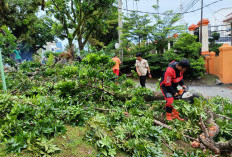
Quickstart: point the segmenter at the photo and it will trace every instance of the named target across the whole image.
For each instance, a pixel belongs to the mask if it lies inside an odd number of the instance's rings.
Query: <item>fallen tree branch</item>
[[[154,120],[154,123],[165,128],[170,129],[168,130],[173,130],[172,127],[165,124],[157,120]],[[198,141],[199,143],[199,140],[197,139],[184,134],[183,133],[183,137],[187,138],[191,140]]]
[[[199,142],[199,140],[195,138],[191,137],[187,135],[183,135],[183,137],[185,137],[191,140],[193,140]]]
[[[209,138],[205,138],[201,136],[199,136],[200,139],[202,143],[215,153],[218,154],[220,154],[220,150],[216,147],[212,141],[213,140],[209,140]]]
[[[200,117],[200,124],[202,129],[204,133],[206,138],[209,138],[209,134],[208,130],[205,125],[201,116]]]
[[[40,107],[29,102],[26,102],[22,100],[18,99],[8,98],[11,100],[18,101],[25,104],[28,104],[34,107]]]
[[[169,145],[164,138],[163,140],[162,138],[162,142],[173,152],[174,152],[176,151],[172,149],[170,145],[169,147]]]
[[[221,118],[224,120],[225,119],[232,120],[232,119],[226,116],[217,114],[213,114],[216,116],[214,117]]]
[[[217,117],[215,113],[213,113],[213,111],[209,109],[206,110],[208,116],[207,121],[207,123],[210,125],[208,126],[210,127],[206,128],[202,119],[202,117],[200,117],[200,121],[201,127],[203,131],[203,133],[198,137],[199,141],[198,143],[195,139],[191,144],[191,146],[195,148],[207,149],[207,148],[211,150],[212,151],[217,154],[221,154],[222,152],[231,153],[232,151],[232,140],[229,141],[224,143],[215,143],[213,139],[213,138],[217,136],[220,130],[219,126],[214,122],[214,117]],[[208,134],[208,138],[207,136],[206,134]]]
[[[165,124],[159,121],[154,119],[153,123],[154,122],[156,124],[161,126],[170,130],[172,130],[172,127]]]
[[[226,151],[227,153],[228,149],[231,153],[232,151],[232,140],[230,140],[230,141],[222,143],[221,142],[219,143],[214,144],[217,145],[215,146],[221,150],[219,151]]]

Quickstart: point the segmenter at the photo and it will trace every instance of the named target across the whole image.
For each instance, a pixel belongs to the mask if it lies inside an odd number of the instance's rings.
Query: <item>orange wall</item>
[[[223,46],[219,48],[220,52],[220,53],[218,57],[215,57],[215,53],[214,52],[210,52],[210,55],[206,57],[205,56],[206,68],[207,73],[212,74],[218,76],[221,81],[226,84],[232,83],[232,46],[228,45],[229,44],[224,44]]]

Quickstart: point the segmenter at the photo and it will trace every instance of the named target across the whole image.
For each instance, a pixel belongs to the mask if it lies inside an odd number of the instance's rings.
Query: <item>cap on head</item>
[[[190,64],[189,60],[185,59],[182,59],[182,60],[178,62],[178,66],[181,66],[183,68],[190,69]]]

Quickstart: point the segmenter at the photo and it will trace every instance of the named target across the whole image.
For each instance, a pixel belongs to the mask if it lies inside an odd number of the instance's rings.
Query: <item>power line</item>
[[[162,13],[158,13],[160,12],[155,13],[143,11],[130,10],[130,9],[119,8],[119,9],[123,9],[124,11],[135,12],[147,14],[156,15],[171,15],[182,14],[186,14],[195,12],[200,10],[203,8],[199,8],[191,11],[187,11],[180,13],[182,12],[176,13],[164,13],[166,12]],[[204,6],[202,7],[205,8],[221,1],[224,1],[222,0],[219,0],[215,1],[211,3]]]

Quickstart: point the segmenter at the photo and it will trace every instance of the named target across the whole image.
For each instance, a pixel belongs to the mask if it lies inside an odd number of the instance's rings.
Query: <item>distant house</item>
[[[219,25],[224,25],[226,24],[222,21],[224,21],[226,16],[231,13],[232,9],[232,7],[227,7],[229,8],[222,8],[218,10],[213,13],[213,17],[212,15],[210,19],[209,17],[210,25],[214,26]]]
[[[45,50],[43,50],[44,52],[49,51],[58,52],[62,52],[63,50],[62,43],[60,42],[54,43],[56,42],[47,42],[47,45],[45,46]]]
[[[230,44],[231,42],[231,28],[230,23],[226,22],[225,21],[226,18],[231,15],[232,7],[227,7],[229,8],[222,8],[214,12],[212,17],[210,18],[209,19],[210,22],[209,27],[209,36],[211,36],[213,32],[216,32],[220,34],[220,39],[215,42],[218,43],[226,43]]]
[[[227,15],[225,20],[222,22],[228,23],[226,24],[230,25],[228,29],[227,27],[229,34],[229,35],[231,39],[231,47],[232,45],[232,11],[231,13]]]

